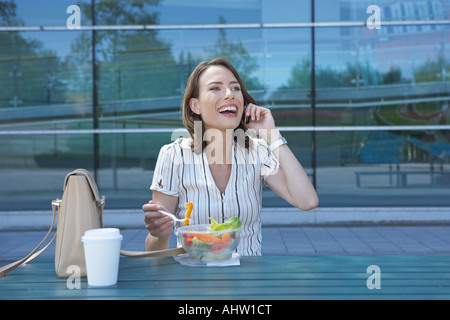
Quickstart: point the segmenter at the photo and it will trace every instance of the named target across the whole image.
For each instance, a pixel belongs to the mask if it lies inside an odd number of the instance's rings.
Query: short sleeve
[[[174,196],[178,196],[179,180],[178,172],[179,164],[177,153],[177,147],[174,143],[163,146],[161,149],[155,166],[151,187],[150,185],[151,190],[160,192],[169,195]]]
[[[280,164],[274,153],[270,149],[270,148],[264,140],[260,139],[257,144],[258,152],[258,156],[260,160],[260,172],[261,176],[264,180],[265,184],[268,176],[272,174],[275,174],[280,167]]]

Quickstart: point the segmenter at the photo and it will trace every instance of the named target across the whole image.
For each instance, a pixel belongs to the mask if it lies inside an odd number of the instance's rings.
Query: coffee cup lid
[[[82,238],[82,241],[94,241],[111,240],[115,240],[122,239],[122,235],[120,234],[120,230],[116,228],[98,228],[100,229],[95,229],[87,230]]]

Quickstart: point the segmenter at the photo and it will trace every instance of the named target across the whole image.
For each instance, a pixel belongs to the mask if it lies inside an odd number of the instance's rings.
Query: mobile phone
[[[247,103],[246,105],[245,103],[244,108],[244,116],[243,114],[244,118],[244,123],[246,124],[250,123],[251,119],[251,117],[247,117],[246,114]]]

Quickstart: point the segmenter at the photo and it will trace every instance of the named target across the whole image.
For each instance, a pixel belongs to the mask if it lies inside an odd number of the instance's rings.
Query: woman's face
[[[201,115],[205,129],[215,128],[223,131],[227,129],[234,129],[238,127],[242,117],[244,104],[244,100],[240,85],[231,71],[222,66],[211,66],[202,73],[199,79],[199,98],[192,98],[190,102],[191,110],[195,113]]]

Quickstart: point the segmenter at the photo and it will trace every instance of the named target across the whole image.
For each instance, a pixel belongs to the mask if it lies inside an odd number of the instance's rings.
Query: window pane
[[[74,12],[67,13],[68,6],[75,5],[80,6],[80,25],[91,25],[90,14],[86,15],[89,9],[89,13],[91,0],[79,0],[75,1],[71,0],[42,0],[36,1],[20,0],[1,1],[3,7],[0,14],[0,25],[21,26],[67,26],[67,20]]]
[[[450,124],[447,114],[450,88],[450,66],[448,62],[450,58],[450,39],[449,26],[438,26],[437,30],[410,33],[402,32],[386,36],[377,34],[365,35],[360,28],[325,28],[316,31],[317,46],[315,71],[316,75],[318,118],[318,125],[425,125]]]
[[[0,32],[0,39],[0,125],[0,130],[27,130],[32,127],[46,129],[50,120],[59,129],[72,129],[78,126],[77,118],[84,120],[92,116],[92,68],[90,48],[90,33],[77,31],[73,32],[50,31],[36,32]]]
[[[380,0],[375,2],[371,0],[348,0],[342,1],[326,0],[315,1],[316,21],[324,22],[341,21],[366,21],[373,12],[367,13],[368,7],[372,5],[377,5],[380,9],[380,17],[381,21],[396,21],[429,20],[447,20],[450,12],[450,0],[437,1],[429,0],[410,0],[402,1]],[[407,28],[411,28],[414,26],[408,26]]]
[[[96,1],[96,22],[100,25],[150,25],[154,24],[169,25],[192,24],[242,23],[256,23],[260,22],[261,12],[259,0],[232,1],[220,1],[198,0],[194,1],[172,0],[157,1],[153,0],[128,1],[106,0]]]
[[[448,125],[450,117],[448,112],[450,81],[448,74],[450,70],[448,63],[450,39],[448,35],[448,25],[439,25],[428,28],[424,25],[419,29],[412,30],[384,27],[369,33],[365,27],[320,28],[316,30],[316,52],[317,124],[324,126],[401,126]],[[410,131],[384,131],[322,132],[317,134],[317,181],[321,205],[448,205],[448,173],[450,136],[446,130],[422,130],[415,128]],[[336,184],[341,184],[343,188],[335,188]]]
[[[0,162],[0,205],[3,210],[51,210],[51,201],[62,196],[63,181],[67,173],[77,168],[84,168],[92,172],[93,144],[93,138],[91,134],[59,135],[34,135],[0,136],[0,152],[2,156]]]
[[[320,201],[323,206],[443,206],[449,205],[450,171],[450,162],[448,156],[443,158],[439,155],[448,155],[450,151],[449,144],[439,141],[428,145],[423,142],[424,133],[419,132],[395,131],[362,131],[360,132],[322,132],[317,134],[318,154],[317,182]],[[436,138],[449,137],[449,131],[434,132]]]
[[[311,1],[287,0],[280,0],[276,1],[270,0],[262,0],[262,23],[288,23],[307,22],[311,22]]]
[[[99,181],[99,189],[106,194],[109,208],[139,208],[151,198],[150,186],[157,157],[162,146],[171,142],[171,133],[113,133],[100,135],[100,160]]]

